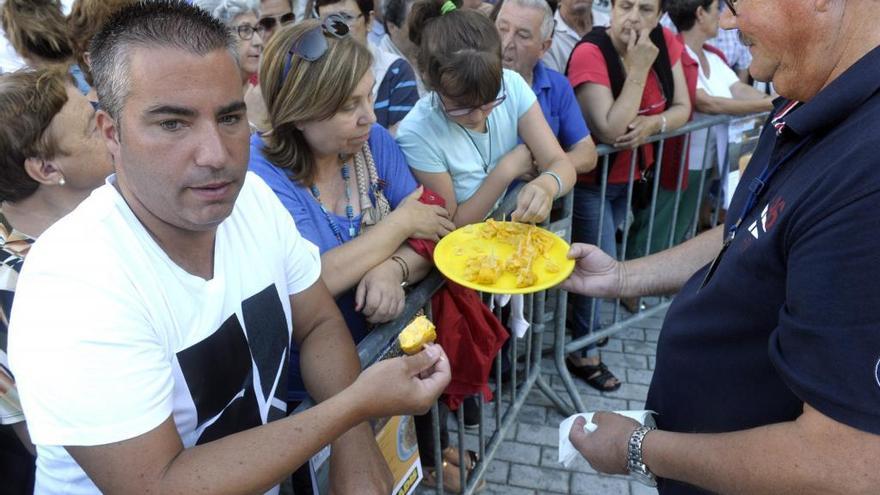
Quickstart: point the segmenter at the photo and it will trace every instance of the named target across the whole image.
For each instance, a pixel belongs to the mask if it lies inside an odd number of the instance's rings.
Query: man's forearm
[[[643,457],[650,470],[660,477],[683,481],[717,493],[758,495],[763,494],[844,494],[877,493],[876,458],[862,454],[858,442],[854,447],[847,439],[815,432],[796,421],[792,421],[737,432],[720,434],[687,434],[658,431],[649,433],[643,442]]]
[[[693,274],[715,258],[719,252],[722,244],[723,225],[694,237],[682,244],[649,256],[625,262],[622,267],[625,273],[621,297],[627,297],[673,293],[678,291]]]
[[[317,406],[296,415],[202,445],[181,451],[168,466],[162,478],[160,493],[205,493],[218,494],[262,493],[278,484],[294,470],[306,462],[331,439],[338,437],[348,430],[364,421],[366,417],[359,414],[359,405],[351,394],[342,393]],[[118,493],[127,493],[126,488]]]

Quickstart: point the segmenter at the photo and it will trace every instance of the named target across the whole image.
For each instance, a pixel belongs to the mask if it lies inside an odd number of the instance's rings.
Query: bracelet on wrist
[[[661,124],[660,133],[665,133],[667,129],[667,120],[664,114],[662,112],[659,116],[661,120]]]
[[[401,269],[402,277],[401,286],[406,287],[409,283],[409,268],[406,260],[399,256],[395,255],[391,257],[392,261],[396,262]]]
[[[553,198],[554,200],[559,198],[562,194],[563,186],[561,177],[556,173],[552,171],[547,170],[542,172],[538,176],[545,175],[545,174],[551,176],[555,181],[557,185],[557,192]]]

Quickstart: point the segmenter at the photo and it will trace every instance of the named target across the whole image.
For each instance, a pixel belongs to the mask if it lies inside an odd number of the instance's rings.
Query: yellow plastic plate
[[[434,251],[434,262],[441,273],[449,279],[463,286],[483,292],[505,294],[524,294],[537,292],[554,287],[567,278],[573,271],[576,262],[566,258],[569,246],[563,239],[549,231],[542,229],[543,233],[553,238],[553,244],[547,255],[560,269],[555,273],[546,272],[545,267],[546,262],[543,255],[533,262],[533,270],[538,278],[534,285],[521,288],[516,287],[516,275],[505,271],[493,285],[483,285],[468,281],[464,276],[466,260],[472,256],[493,253],[504,263],[514,252],[515,247],[499,240],[481,238],[480,233],[485,223],[479,223],[457,229],[440,240]]]

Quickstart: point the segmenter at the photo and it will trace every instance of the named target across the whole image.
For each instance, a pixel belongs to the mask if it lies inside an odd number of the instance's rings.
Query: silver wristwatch
[[[655,429],[654,427],[640,426],[634,430],[629,439],[627,453],[627,466],[631,476],[636,480],[648,486],[653,487],[657,486],[656,477],[643,462],[642,449],[643,440],[647,433]]]

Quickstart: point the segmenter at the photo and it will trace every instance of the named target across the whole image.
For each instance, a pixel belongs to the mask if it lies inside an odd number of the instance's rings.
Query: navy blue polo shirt
[[[769,181],[751,212],[746,217],[710,280],[700,289],[708,267],[699,270],[686,284],[669,309],[658,343],[656,367],[646,406],[658,412],[657,423],[661,429],[680,432],[729,432],[796,419],[805,402],[830,418],[863,431],[880,434],[880,211],[880,142],[876,129],[880,114],[880,46],[869,53],[809,101],[789,112],[780,131],[768,124],[728,211],[727,228],[738,218],[748,195],[748,186],[766,166],[792,153]],[[703,493],[687,485],[664,480],[661,493]]]
[[[557,138],[563,150],[568,150],[590,134],[570,84],[566,78],[557,72],[548,68],[539,60],[533,70],[532,87],[544,115],[554,134]]]

